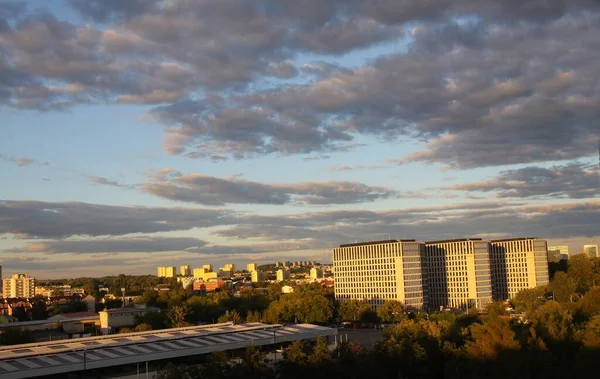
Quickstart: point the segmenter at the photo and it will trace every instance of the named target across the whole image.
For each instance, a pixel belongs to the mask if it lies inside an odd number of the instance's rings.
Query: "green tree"
[[[387,323],[394,323],[399,322],[406,318],[404,312],[404,308],[401,302],[392,300],[384,302],[383,306],[378,308],[377,315],[382,322]]]
[[[587,318],[591,318],[597,315],[600,315],[600,287],[593,287],[589,292],[585,294],[579,302],[579,307],[582,314]]]
[[[576,281],[576,291],[583,295],[592,286],[594,277],[593,264],[585,254],[578,254],[571,257],[568,262],[568,275]]]
[[[564,308],[557,302],[553,301],[550,301],[543,305],[530,315],[529,317],[539,334],[547,341],[565,341],[571,339],[574,330],[573,319],[571,312]]]
[[[331,352],[328,347],[327,342],[324,337],[318,337],[313,353],[310,357],[310,361],[313,365],[322,367],[331,364],[333,359]]]
[[[247,314],[246,318],[246,322],[248,323],[255,322],[260,322],[261,320],[261,314],[257,311],[249,311]]]
[[[506,307],[504,303],[499,301],[498,301],[487,303],[486,310],[488,317],[493,318],[508,314],[506,313]]]
[[[184,303],[173,306],[169,310],[167,315],[170,323],[173,328],[188,326],[191,324],[185,320],[190,313],[190,309],[188,305]]]
[[[525,289],[519,292],[511,301],[512,306],[518,314],[523,312],[528,313],[532,312],[538,308],[542,305],[547,301],[546,292],[546,287],[537,287],[529,289]]]
[[[548,288],[548,292],[551,293],[554,300],[561,303],[566,302],[573,301],[573,294],[574,296],[578,285],[577,280],[567,274],[563,272],[557,272],[555,275],[553,280],[549,283]]]
[[[0,345],[12,345],[29,343],[34,342],[34,339],[30,332],[26,331],[22,331],[16,327],[9,327],[3,329],[0,333]]]
[[[371,312],[371,305],[366,302],[358,300],[347,300],[339,303],[338,310],[338,316],[341,321],[364,321],[365,317],[368,317],[369,312]]]
[[[483,324],[475,324],[468,328],[470,336],[465,346],[465,350],[469,357],[479,359],[496,359],[500,353],[507,350],[517,350],[521,347],[515,337],[515,333],[512,331],[508,322],[499,318],[493,318]]]

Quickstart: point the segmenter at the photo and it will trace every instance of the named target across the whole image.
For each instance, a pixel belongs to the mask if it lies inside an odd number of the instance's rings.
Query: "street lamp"
[[[87,356],[86,358],[87,352],[88,351],[84,349],[83,353],[84,363],[84,372],[87,368],[86,365],[87,361],[86,363]]]

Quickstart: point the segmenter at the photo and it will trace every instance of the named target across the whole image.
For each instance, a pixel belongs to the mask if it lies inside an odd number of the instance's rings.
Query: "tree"
[[[235,324],[239,324],[243,323],[243,320],[241,316],[238,312],[234,310],[234,311],[230,312],[219,317],[218,320],[219,323],[229,322],[233,322]]]
[[[172,328],[176,328],[181,327],[188,326],[191,324],[186,321],[186,317],[190,314],[190,308],[184,303],[181,304],[171,307],[168,312],[168,318]]]
[[[246,318],[246,322],[248,323],[255,322],[260,322],[261,320],[261,314],[257,311],[249,311],[247,314]]]
[[[469,329],[470,337],[465,346],[465,350],[469,357],[474,358],[494,359],[498,357],[499,353],[506,350],[517,350],[521,347],[519,343],[515,338],[515,334],[511,329],[507,321],[499,318],[493,318],[482,324],[474,324]]]
[[[168,318],[166,313],[162,312],[147,312],[145,315],[136,316],[135,320],[135,324],[137,325],[146,324],[150,326],[150,330],[156,330],[163,329],[167,328]]]
[[[593,287],[589,292],[585,294],[579,302],[580,312],[587,318],[591,318],[597,315],[600,315],[600,287]]]
[[[549,283],[548,288],[548,292],[552,293],[553,299],[558,302],[567,302],[572,301],[578,285],[577,280],[567,274],[563,272],[557,272],[555,275],[553,280]]]
[[[577,254],[569,259],[567,272],[569,276],[575,280],[577,284],[576,291],[583,295],[592,285],[593,281],[594,275],[592,262],[588,258],[585,254]]]
[[[332,361],[332,356],[331,352],[328,347],[327,342],[324,337],[318,337],[313,353],[310,357],[310,361],[313,365],[320,366],[324,366],[329,365]]]
[[[536,329],[546,342],[551,341],[565,341],[571,339],[573,332],[573,318],[571,313],[562,307],[558,302],[550,301],[539,308],[529,316]]]
[[[546,287],[536,287],[534,288],[521,290],[511,301],[513,307],[518,314],[523,312],[528,313],[532,312],[538,308],[542,305],[547,301],[546,294]]]
[[[405,319],[404,308],[401,302],[392,300],[388,301],[385,301],[382,307],[378,308],[377,315],[382,322],[387,323],[396,323],[401,321]]]
[[[371,310],[371,305],[363,301],[357,300],[347,300],[339,303],[338,312],[338,316],[341,321],[363,321],[365,317]]]
[[[493,318],[498,317],[502,315],[506,315],[507,314],[506,309],[506,307],[503,302],[491,302],[487,304],[486,309],[487,314],[489,318]]]
[[[48,313],[47,311],[45,302],[42,300],[36,300],[32,305],[32,310],[31,312],[32,320],[44,320],[48,318]]]

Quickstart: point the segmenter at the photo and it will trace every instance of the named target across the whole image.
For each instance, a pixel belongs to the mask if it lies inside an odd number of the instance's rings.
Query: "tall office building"
[[[568,259],[569,257],[569,246],[565,245],[557,245],[553,246],[548,246],[548,251],[553,251],[557,250],[560,252],[561,258],[562,259]]]
[[[584,245],[583,249],[583,253],[590,258],[593,258],[600,257],[599,252],[599,248],[597,244],[594,245],[590,244],[591,245]]]
[[[427,306],[427,291],[425,287],[426,275],[424,271],[424,245],[414,240],[389,240],[350,244],[345,244],[333,249],[333,266],[335,273],[335,300],[343,301],[352,299],[363,300],[371,304],[374,311],[387,300],[401,301],[407,308],[421,309]]]
[[[180,275],[185,276],[190,276],[191,274],[191,270],[189,265],[181,265],[180,268]]]
[[[23,297],[27,298],[35,296],[35,278],[29,276],[25,274],[17,274],[13,274],[11,278],[3,279],[3,298],[10,298]]]
[[[201,267],[204,268],[208,271],[206,272],[212,272],[213,270],[213,265],[211,264],[206,264]]]
[[[497,240],[491,241],[490,254],[492,274],[493,296],[496,300],[506,300],[512,298],[519,292],[524,289],[532,288],[548,284],[549,280],[548,263],[548,250],[546,241],[538,238],[512,238],[514,239]]]
[[[489,247],[489,242],[478,239],[459,239],[455,240],[434,241],[425,243],[425,252],[427,263],[427,285],[429,305],[433,310],[442,307],[461,308],[474,307],[482,309],[492,300],[492,287],[490,270]]]
[[[157,276],[159,277],[163,277],[172,278],[176,276],[176,267],[172,266],[161,266],[157,268]]]

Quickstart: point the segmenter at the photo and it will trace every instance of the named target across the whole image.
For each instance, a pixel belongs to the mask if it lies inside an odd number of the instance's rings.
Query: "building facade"
[[[335,272],[335,282],[334,287],[336,300],[343,301],[354,299],[366,301],[371,304],[373,311],[383,305],[385,301],[394,300],[402,302],[409,309],[422,309],[427,307],[426,271],[424,269],[424,245],[414,240],[388,240],[342,245],[333,249],[333,265]]]
[[[191,276],[191,270],[189,265],[181,265],[180,268],[180,275],[183,276]]]
[[[597,244],[594,245],[592,244],[588,245],[584,245],[583,249],[583,253],[589,258],[595,258],[599,257],[599,248]]]
[[[255,283],[262,282],[265,280],[265,273],[262,271],[252,271],[251,274],[251,282]]]
[[[176,275],[176,267],[172,266],[161,266],[157,268],[157,276],[160,277],[174,278]]]
[[[310,270],[310,278],[313,279],[319,279],[323,278],[323,270],[319,268],[313,267]]]
[[[246,270],[249,272],[257,271],[257,264],[255,263],[248,263],[246,266]]]
[[[554,251],[558,250],[560,253],[562,259],[568,259],[569,257],[569,246],[565,245],[556,245],[554,246],[548,246],[548,251]]]
[[[492,288],[489,253],[489,242],[478,239],[459,239],[455,240],[434,241],[425,243],[429,302],[431,309],[435,309],[448,307],[453,308],[469,308],[474,307],[482,309],[492,300]]]
[[[493,292],[493,297],[497,300],[506,300],[512,298],[519,292],[524,289],[532,288],[548,284],[549,280],[548,263],[548,250],[546,241],[538,238],[513,238],[515,239],[497,240],[491,241],[490,252],[492,274]]]
[[[18,273],[20,274],[13,274],[11,278],[3,279],[3,298],[27,298],[35,296],[35,278],[28,276],[29,275]]]
[[[278,269],[276,275],[276,279],[279,283],[280,282],[291,279],[290,278],[290,271],[286,269]]]

